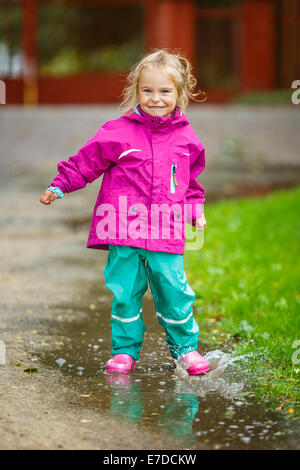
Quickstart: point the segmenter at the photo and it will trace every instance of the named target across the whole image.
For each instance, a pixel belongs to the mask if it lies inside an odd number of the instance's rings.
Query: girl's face
[[[176,106],[177,96],[177,91],[174,82],[164,73],[158,68],[144,68],[141,73],[139,84],[139,99],[142,110],[152,116],[161,116],[159,117],[169,116]]]

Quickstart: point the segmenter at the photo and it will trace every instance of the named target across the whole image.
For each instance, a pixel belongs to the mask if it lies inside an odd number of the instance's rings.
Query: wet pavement
[[[264,412],[260,403],[253,398],[253,394],[247,384],[247,373],[240,368],[239,361],[246,361],[247,357],[234,357],[230,348],[208,350],[204,344],[199,348],[210,362],[211,372],[202,376],[190,377],[184,369],[174,368],[165,342],[165,335],[155,316],[154,305],[148,292],[143,304],[143,315],[147,328],[140,360],[135,371],[128,375],[107,373],[104,366],[105,362],[110,356],[110,332],[109,325],[111,297],[98,286],[94,285],[87,298],[95,300],[84,311],[57,305],[55,309],[58,320],[51,325],[49,329],[64,336],[64,347],[60,347],[55,351],[39,353],[38,358],[49,367],[59,369],[71,387],[80,390],[80,402],[90,409],[100,409],[109,416],[113,416],[123,422],[139,424],[142,429],[149,430],[156,438],[167,437],[172,439],[174,445],[187,449],[288,449],[297,444],[291,440],[296,437],[292,425],[286,429],[286,422],[279,413]],[[82,319],[75,324],[63,321],[63,315],[80,315]]]
[[[296,420],[284,418],[281,412],[265,413],[261,403],[255,400],[239,361],[234,359],[229,345],[213,347],[203,344],[198,348],[210,362],[212,371],[203,377],[189,377],[183,369],[175,370],[165,343],[165,334],[157,320],[150,290],[144,295],[143,314],[147,328],[141,358],[135,371],[127,377],[105,373],[104,363],[110,356],[110,329],[109,325],[111,294],[104,286],[103,271],[108,252],[85,249],[89,224],[100,181],[49,206],[39,204],[40,194],[56,173],[56,164],[89,137],[98,112],[108,120],[117,115],[113,109],[83,108],[81,115],[78,108],[29,110],[25,112],[13,108],[0,116],[0,129],[2,146],[0,164],[0,194],[2,202],[0,213],[1,288],[0,303],[0,339],[6,348],[5,362],[0,364],[0,448],[17,449],[41,448],[104,449],[299,449],[299,427]],[[217,136],[222,122],[228,133],[216,151],[201,182],[207,187],[207,204],[222,197],[262,193],[299,182],[299,169],[294,147],[297,136],[289,146],[291,132],[279,127],[295,125],[295,111],[280,110],[271,120],[269,111],[259,115],[241,138],[248,140],[261,121],[262,134],[270,139],[270,121],[274,126],[274,138],[278,149],[273,162],[262,146],[256,159],[239,147],[237,137],[230,134],[236,118],[232,109],[227,112],[217,107],[213,122],[213,109],[208,109],[205,115],[193,118],[199,134],[201,126],[214,122]],[[252,120],[240,111],[236,132],[245,128],[241,124]],[[280,164],[280,153],[284,146],[288,149],[286,166]],[[209,148],[214,149],[214,136],[211,129],[206,133]],[[257,137],[252,135],[252,141],[258,145]]]

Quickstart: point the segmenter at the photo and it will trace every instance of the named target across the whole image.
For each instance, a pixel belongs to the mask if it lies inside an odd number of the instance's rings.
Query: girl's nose
[[[158,102],[160,100],[159,96],[154,94],[152,97],[152,101],[154,102]]]

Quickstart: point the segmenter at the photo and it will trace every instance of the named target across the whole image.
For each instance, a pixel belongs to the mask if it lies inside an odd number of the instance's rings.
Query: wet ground
[[[261,403],[257,402],[247,384],[247,373],[242,371],[228,346],[209,347],[200,344],[200,349],[210,362],[212,371],[203,377],[189,377],[183,369],[175,370],[165,344],[165,335],[156,318],[150,290],[144,295],[143,314],[147,328],[140,361],[135,372],[128,376],[109,375],[103,367],[110,354],[109,322],[111,294],[104,286],[103,270],[108,252],[85,249],[89,220],[99,186],[97,182],[83,190],[69,195],[48,207],[39,203],[40,194],[55,174],[56,162],[63,158],[64,141],[82,143],[85,126],[95,123],[96,109],[90,111],[85,108],[82,113],[84,126],[80,126],[79,114],[73,113],[73,135],[70,131],[70,110],[41,110],[40,114],[33,111],[23,114],[14,109],[1,117],[0,193],[2,202],[0,214],[1,252],[0,339],[5,349],[5,358],[0,365],[1,390],[0,395],[0,449],[294,449],[299,448],[299,429],[295,420],[286,420],[280,412],[266,414]],[[244,153],[236,149],[237,141],[228,149],[230,119],[235,122],[232,109],[227,117],[221,108],[215,116],[216,128],[222,115],[228,134],[208,167],[206,182],[208,203],[221,197],[233,197],[237,194],[260,193],[299,182],[299,170],[288,130],[280,129],[280,117],[293,128],[295,114],[289,115],[285,109],[273,117],[275,139],[280,150],[286,143],[288,160],[283,170],[276,152],[273,163],[262,147],[259,161],[247,158],[234,160]],[[254,128],[259,128],[259,117],[261,121],[260,143],[264,141],[262,135],[268,112],[256,118]],[[213,110],[207,110],[205,123],[213,121]],[[114,115],[111,109],[102,114],[109,119]],[[201,119],[194,116],[195,126],[201,128]],[[270,138],[269,130],[265,128],[265,139]],[[65,140],[61,135],[60,128],[64,128]],[[210,149],[215,145],[211,134]],[[241,113],[239,121],[247,118]]]
[[[93,299],[95,303],[83,310],[61,305],[56,307],[57,320],[49,328],[54,333],[59,331],[64,337],[64,344],[55,351],[40,353],[36,356],[49,367],[60,370],[69,385],[80,392],[78,404],[83,403],[90,410],[99,409],[123,422],[139,424],[141,428],[150,431],[156,439],[167,437],[172,439],[172,444],[183,448],[194,449],[208,448],[217,449],[287,449],[296,445],[295,437],[292,426],[286,429],[286,422],[280,414],[263,412],[261,404],[254,400],[251,391],[247,385],[247,373],[240,368],[239,361],[246,361],[247,357],[235,358],[229,348],[208,350],[203,344],[200,350],[204,351],[212,369],[210,373],[200,377],[190,377],[184,369],[174,369],[165,341],[165,334],[155,318],[153,302],[148,295],[143,304],[143,315],[147,326],[147,330],[140,360],[135,371],[129,375],[106,373],[104,363],[110,356],[109,304],[112,298],[95,285],[89,293],[89,299]],[[78,321],[69,323],[62,320],[61,316],[76,316]]]

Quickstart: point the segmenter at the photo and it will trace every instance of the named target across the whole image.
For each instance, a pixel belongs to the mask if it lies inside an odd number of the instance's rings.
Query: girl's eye
[[[169,93],[169,90],[162,90],[163,93]]]

